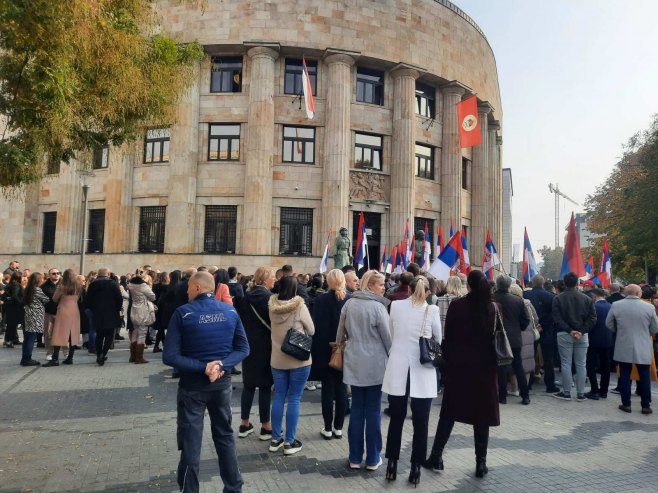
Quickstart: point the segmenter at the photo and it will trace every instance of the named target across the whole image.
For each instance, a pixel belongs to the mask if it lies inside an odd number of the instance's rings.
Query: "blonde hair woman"
[[[330,343],[335,341],[342,308],[349,297],[346,291],[346,284],[345,277],[342,271],[338,269],[333,269],[327,275],[328,292],[316,297],[313,307],[312,314],[316,332],[313,338],[312,349],[312,366],[310,379],[322,381],[321,398],[324,427],[320,432],[321,436],[326,440],[342,438],[342,431],[347,403],[347,393],[346,386],[343,382],[343,371],[329,367],[329,362],[331,355]]]
[[[343,382],[352,387],[352,407],[348,432],[350,469],[359,469],[363,460],[365,434],[366,468],[374,471],[382,464],[381,455],[382,442],[381,429],[381,398],[383,377],[391,344],[387,307],[391,302],[384,297],[385,279],[381,273],[372,270],[365,273],[360,283],[360,290],[355,292],[341,310],[336,340],[340,343],[345,335],[346,343],[344,353]]]
[[[456,276],[451,276],[446,283],[446,293],[442,296],[438,297],[437,304],[439,308],[441,323],[445,323],[446,316],[450,303],[456,299],[462,297],[462,286],[461,279]]]
[[[396,479],[397,467],[400,451],[403,426],[407,411],[407,402],[410,396],[413,421],[413,440],[409,481],[414,484],[419,483],[421,463],[425,460],[427,449],[428,423],[432,400],[437,394],[437,385],[435,368],[420,365],[419,337],[432,338],[440,343],[442,339],[440,316],[438,306],[427,304],[426,299],[430,293],[429,281],[423,276],[416,276],[411,284],[412,294],[410,298],[393,302],[391,306],[390,321],[392,344],[383,384],[383,391],[389,395],[390,420],[386,446],[386,455],[388,462],[386,477],[389,481]]]

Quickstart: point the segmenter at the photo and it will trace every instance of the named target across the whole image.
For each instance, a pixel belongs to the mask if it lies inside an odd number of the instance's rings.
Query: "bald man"
[[[249,346],[241,320],[233,307],[214,299],[214,278],[207,272],[197,272],[191,275],[187,284],[188,303],[176,309],[169,324],[166,343],[163,353],[163,362],[181,372],[177,400],[178,447],[181,453],[178,469],[178,482],[181,492],[195,493],[199,491],[199,469],[204,415],[207,408],[210,419],[213,439],[219,462],[220,475],[224,484],[223,492],[241,492],[243,481],[238,467],[234,436],[231,424],[231,369],[249,354]]]
[[[614,303],[611,307],[606,318],[606,325],[612,331],[617,333],[613,359],[618,362],[620,369],[620,375],[618,385],[622,402],[618,409],[628,413],[632,412],[631,405],[631,381],[630,376],[633,364],[636,365],[639,376],[638,388],[641,399],[642,414],[652,414],[650,373],[653,350],[651,336],[658,333],[658,320],[654,306],[641,300],[642,289],[636,284],[629,284],[624,290],[625,298]]]

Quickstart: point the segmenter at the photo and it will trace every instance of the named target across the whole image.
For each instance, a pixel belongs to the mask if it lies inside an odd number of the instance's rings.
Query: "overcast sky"
[[[560,190],[582,206],[560,200],[560,222],[564,228],[572,211],[582,212],[586,196],[605,180],[622,153],[622,147],[633,134],[648,127],[652,115],[658,112],[658,0],[561,0],[541,1],[519,0],[452,0],[476,21],[487,37],[496,57],[503,109],[503,167],[512,168],[514,193],[513,202],[513,243],[522,243],[524,225],[527,229],[534,251],[545,245],[554,246],[554,197],[548,190],[548,183],[559,183]]]

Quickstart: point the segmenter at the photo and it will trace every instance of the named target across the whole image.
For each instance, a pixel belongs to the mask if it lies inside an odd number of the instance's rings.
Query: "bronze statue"
[[[353,260],[351,253],[351,239],[347,236],[348,230],[343,226],[340,230],[340,235],[335,239],[334,246],[334,252],[333,256],[334,260],[334,267],[337,269],[341,269],[346,265],[351,265]]]
[[[425,237],[425,234],[423,230],[418,230],[415,235],[414,262],[419,265],[423,265],[423,253]]]

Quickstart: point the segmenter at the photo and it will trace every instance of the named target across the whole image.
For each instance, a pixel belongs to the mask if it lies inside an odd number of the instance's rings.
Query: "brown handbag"
[[[345,343],[344,341],[338,343],[334,342],[330,342],[331,350],[331,354],[328,366],[339,371],[343,371],[343,354]]]

